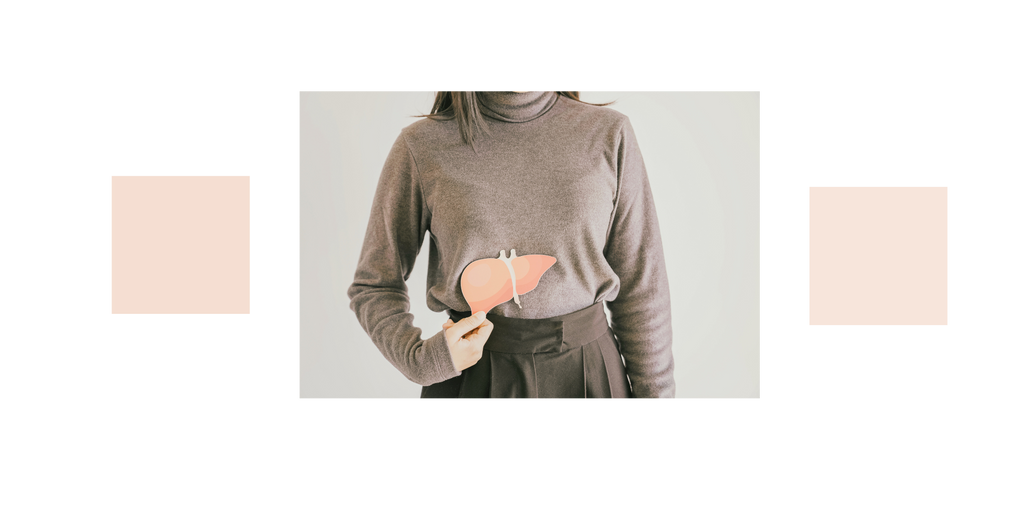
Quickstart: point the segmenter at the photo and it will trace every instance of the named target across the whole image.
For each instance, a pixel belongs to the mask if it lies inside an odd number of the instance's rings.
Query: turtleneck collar
[[[521,93],[511,92],[480,92],[476,93],[481,112],[485,115],[494,119],[507,122],[525,122],[538,118],[552,108],[558,99],[558,93],[551,91],[534,91]]]

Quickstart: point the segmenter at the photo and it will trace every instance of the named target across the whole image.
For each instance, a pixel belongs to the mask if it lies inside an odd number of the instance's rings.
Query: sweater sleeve
[[[619,130],[617,144],[618,190],[604,257],[620,279],[620,288],[614,300],[606,302],[611,315],[611,327],[620,344],[620,348],[635,397],[674,397],[675,393],[670,297],[663,249],[653,197],[643,159],[630,122],[626,118]]]
[[[430,213],[421,191],[415,160],[403,131],[393,145],[383,167],[372,204],[372,208],[353,283],[349,288],[350,307],[355,313],[360,324],[387,360],[410,380],[424,386],[447,380],[460,374],[455,368],[443,331],[425,339],[421,338],[421,329],[414,326],[406,284],[430,223]]]

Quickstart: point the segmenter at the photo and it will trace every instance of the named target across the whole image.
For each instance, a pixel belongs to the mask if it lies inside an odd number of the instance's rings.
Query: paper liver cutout
[[[512,299],[521,307],[519,296],[533,290],[537,285],[542,275],[557,261],[555,257],[543,255],[527,255],[517,257],[513,248],[507,258],[503,249],[499,257],[476,260],[467,265],[462,274],[460,283],[464,297],[469,304],[473,314],[482,311],[488,311],[495,306]]]

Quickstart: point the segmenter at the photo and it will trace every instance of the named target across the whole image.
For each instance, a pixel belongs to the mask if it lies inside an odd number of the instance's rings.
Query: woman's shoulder
[[[559,101],[564,101],[563,108],[575,116],[586,117],[588,121],[610,126],[615,126],[623,124],[629,119],[626,115],[611,108],[611,106],[600,106],[579,101],[564,96],[559,98]]]

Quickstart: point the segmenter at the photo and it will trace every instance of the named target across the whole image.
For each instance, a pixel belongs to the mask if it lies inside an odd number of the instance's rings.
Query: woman
[[[616,111],[579,101],[579,92],[438,92],[431,114],[403,129],[388,155],[379,181],[354,281],[348,291],[352,309],[383,355],[409,379],[424,386],[421,397],[673,397],[674,385],[669,291],[658,221],[644,164],[628,117]],[[494,306],[483,316],[471,316],[459,279],[468,264],[512,248],[522,255],[551,255],[556,261],[527,295]],[[424,339],[413,324],[406,283],[426,233],[430,234],[427,305],[432,311],[448,311],[450,319],[439,332]],[[610,329],[603,308],[605,302],[612,316]]]

